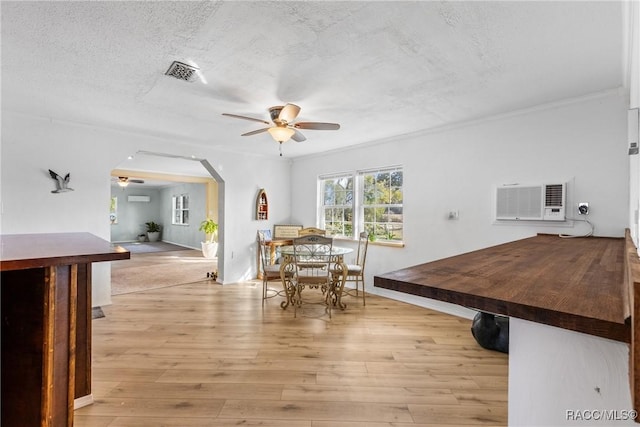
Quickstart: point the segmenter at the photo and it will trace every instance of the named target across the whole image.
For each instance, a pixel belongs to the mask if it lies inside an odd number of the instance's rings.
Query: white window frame
[[[180,195],[174,195],[172,198],[172,225],[189,225],[189,194],[182,194]]]
[[[356,239],[359,233],[364,230],[371,233],[375,230],[375,235],[372,240],[384,242],[403,244],[404,216],[403,206],[404,202],[404,173],[402,165],[384,167],[318,176],[318,209],[317,213],[318,221],[318,226],[332,232],[332,227],[327,227],[325,215],[325,203],[324,185],[326,180],[335,180],[343,177],[353,179],[353,194],[351,207],[352,211],[352,235],[337,234],[336,237],[343,237]],[[372,205],[365,205],[364,196],[365,176],[392,172],[402,172],[402,182],[399,188],[401,198],[400,203],[388,203]],[[393,221],[385,214],[386,221],[365,221],[365,207],[379,208],[400,211],[400,221]],[[334,205],[340,209],[346,205]]]

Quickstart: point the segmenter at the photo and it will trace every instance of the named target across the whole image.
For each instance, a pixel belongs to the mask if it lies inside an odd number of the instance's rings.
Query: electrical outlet
[[[585,202],[580,202],[582,203],[578,203],[578,214],[581,215],[588,215],[589,213],[589,203]]]

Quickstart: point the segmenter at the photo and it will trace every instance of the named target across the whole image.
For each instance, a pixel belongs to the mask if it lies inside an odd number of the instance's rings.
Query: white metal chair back
[[[361,232],[359,235],[359,239],[356,257],[356,265],[360,266],[364,273],[364,268],[366,261],[369,239],[369,233],[365,232]]]

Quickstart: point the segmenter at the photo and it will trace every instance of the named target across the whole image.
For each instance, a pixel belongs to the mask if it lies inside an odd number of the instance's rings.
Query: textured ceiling
[[[268,107],[292,101],[302,107],[298,121],[339,122],[340,131],[303,131],[308,141],[283,145],[284,156],[291,157],[325,151],[488,116],[619,87],[623,84],[623,45],[622,6],[620,2],[525,2],[521,1],[469,2],[262,2],[100,2],[19,2],[2,1],[2,109],[86,124],[157,135],[189,143],[250,154],[277,156],[278,148],[267,132],[243,138],[240,134],[264,127],[259,123],[224,117],[223,112],[268,119]],[[174,59],[199,66],[201,80],[190,83],[163,75]]]

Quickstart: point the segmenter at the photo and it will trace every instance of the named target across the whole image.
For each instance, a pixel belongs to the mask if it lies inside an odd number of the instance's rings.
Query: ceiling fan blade
[[[144,182],[144,180],[138,179],[129,179],[128,182],[131,183],[136,183],[143,184]]]
[[[260,129],[248,132],[241,135],[242,136],[249,136],[257,134],[264,132],[265,132],[270,128],[264,128]]]
[[[300,111],[300,107],[294,104],[287,103],[282,109],[278,117],[280,121],[290,123],[297,117]]]
[[[246,120],[254,121],[266,124],[271,124],[271,123],[262,119],[260,119],[244,116],[227,113],[222,113],[222,115],[235,118]]]
[[[301,142],[306,140],[306,138],[302,133],[295,129],[294,128],[295,132],[294,134],[291,138],[297,142]]]
[[[336,130],[340,129],[340,125],[336,123],[332,123],[310,122],[300,122],[293,125],[296,128],[301,129],[324,130]]]

